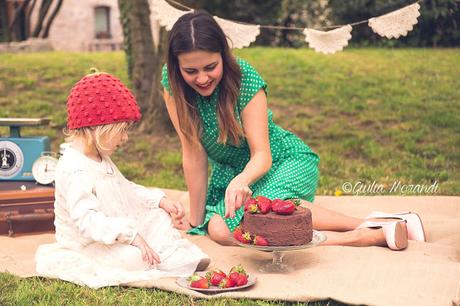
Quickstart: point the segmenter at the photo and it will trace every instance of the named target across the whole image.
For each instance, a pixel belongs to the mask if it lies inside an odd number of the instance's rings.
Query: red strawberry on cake
[[[254,238],[253,243],[254,241],[254,245],[261,246],[267,246],[269,245],[267,240],[261,236],[257,236],[257,234]]]
[[[256,199],[257,203],[260,213],[265,214],[269,213],[271,210],[272,201],[269,199],[265,197],[261,196],[257,196]]]
[[[274,201],[273,199],[272,208],[273,212],[283,215],[289,215],[293,213],[296,209],[296,207],[294,203],[290,201],[286,201],[279,199],[275,199]]]
[[[270,246],[294,246],[307,244],[311,241],[313,236],[312,225],[312,218],[311,211],[307,208],[299,206],[301,200],[291,200],[275,199],[271,200],[270,212],[262,213],[264,209],[260,204],[262,202],[269,202],[263,197],[257,197],[258,213],[253,213],[248,210],[244,213],[242,224],[242,231],[256,237],[261,237],[264,239],[256,238],[257,242],[253,240],[253,243],[261,245],[266,243]]]

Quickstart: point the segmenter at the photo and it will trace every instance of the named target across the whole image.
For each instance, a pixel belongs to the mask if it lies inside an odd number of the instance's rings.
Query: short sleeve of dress
[[[168,91],[171,96],[172,96],[172,92],[170,88],[168,76],[168,71],[167,66],[165,63],[162,68],[162,76],[161,83],[164,88]]]
[[[237,57],[237,61],[240,67],[242,76],[240,88],[240,94],[238,100],[238,107],[240,111],[244,109],[254,96],[260,89],[263,89],[267,95],[267,85],[263,79],[257,71],[247,62]]]

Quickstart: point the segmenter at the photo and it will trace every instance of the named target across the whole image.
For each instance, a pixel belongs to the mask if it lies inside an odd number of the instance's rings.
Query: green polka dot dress
[[[319,173],[318,169],[319,157],[300,139],[292,133],[281,128],[272,121],[272,110],[268,110],[269,137],[273,163],[268,173],[250,186],[254,196],[261,195],[272,199],[277,198],[285,199],[298,198],[313,202],[318,180]],[[219,89],[218,86],[210,98],[197,95],[197,105],[200,117],[202,121],[203,133],[201,137],[201,141],[208,155],[211,171],[206,201],[206,215],[203,224],[192,229],[187,233],[203,235],[207,234],[207,226],[211,217],[218,214],[224,217],[225,213],[224,199],[226,188],[233,178],[243,171],[250,158],[250,151],[247,141],[243,140],[239,146],[217,143],[219,132],[216,109]],[[236,119],[241,123],[240,115],[243,109],[260,89],[267,90],[267,85],[255,69],[245,61],[238,58],[237,61],[240,67],[242,75],[240,93],[235,110]],[[224,219],[231,232],[239,225],[244,211],[242,206],[233,219]],[[166,64],[162,72],[162,85],[171,93],[169,85]]]

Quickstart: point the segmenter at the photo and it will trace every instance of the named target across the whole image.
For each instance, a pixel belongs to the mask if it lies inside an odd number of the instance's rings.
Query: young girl
[[[138,105],[130,92],[117,78],[105,73],[94,73],[83,78],[73,87],[67,102],[68,118],[66,135],[71,145],[60,159],[56,170],[55,187],[55,222],[57,243],[40,246],[36,253],[37,271],[40,275],[58,278],[95,288],[157,278],[163,276],[185,276],[206,268],[210,261],[209,257],[187,239],[182,239],[180,233],[173,226],[171,218],[181,219],[185,213],[180,202],[168,200],[160,189],[151,190],[125,179],[110,158],[113,152],[128,139],[127,131],[133,122],[138,121],[141,116]]]
[[[302,204],[312,210],[314,229],[327,231],[328,239],[325,244],[360,246],[375,245],[388,246],[393,249],[404,249],[407,244],[406,218],[408,222],[410,238],[418,233],[417,239],[424,240],[420,219],[415,214],[395,215],[374,214],[370,221],[346,216],[312,205],[318,180],[318,167],[319,157],[295,135],[281,128],[272,121],[272,113],[267,107],[267,85],[254,68],[243,60],[232,56],[225,34],[210,14],[202,11],[195,11],[179,17],[169,34],[167,65],[163,69],[164,98],[171,119],[182,143],[184,173],[190,196],[190,233],[204,235],[208,233],[213,240],[225,245],[232,245],[231,233],[239,224],[243,215],[242,205],[248,197],[262,195],[267,197],[284,199],[295,198],[303,199]],[[208,184],[208,160],[211,166],[211,176]]]

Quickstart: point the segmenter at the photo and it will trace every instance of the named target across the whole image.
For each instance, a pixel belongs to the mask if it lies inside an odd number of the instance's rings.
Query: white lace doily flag
[[[390,38],[388,39],[395,38],[397,39],[401,36],[406,36],[408,32],[412,30],[414,25],[418,23],[417,19],[420,15],[419,11],[420,5],[416,3],[397,10],[389,13],[378,17],[370,18],[368,23],[374,32],[380,35],[380,36]]]
[[[311,48],[318,52],[321,52],[325,54],[332,54],[343,49],[348,43],[352,36],[351,37],[352,25],[346,25],[339,28],[333,30],[327,31],[320,31],[306,28],[303,32],[306,37],[304,38]]]
[[[166,30],[170,31],[175,22],[183,15],[192,12],[192,10],[188,10],[186,11],[177,9],[169,4],[164,0],[150,0],[150,5],[153,16],[158,21],[161,26],[165,26]]]
[[[249,46],[256,38],[260,33],[260,25],[252,25],[239,23],[231,21],[214,16],[214,18],[221,28],[226,35],[228,43],[231,48],[241,48]]]

